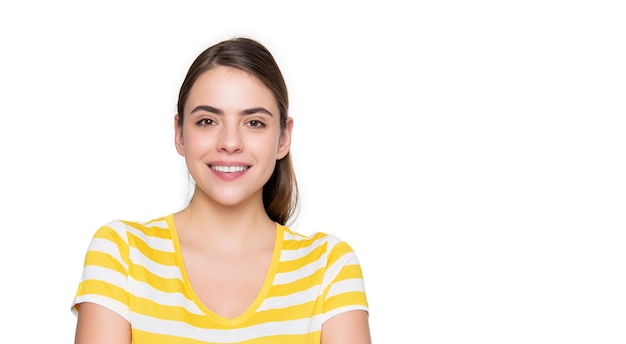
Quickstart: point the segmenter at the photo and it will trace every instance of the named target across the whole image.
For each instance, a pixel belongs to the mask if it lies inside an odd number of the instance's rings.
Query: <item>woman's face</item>
[[[221,204],[232,206],[251,200],[262,202],[262,188],[272,174],[277,160],[283,158],[289,151],[292,126],[292,120],[288,119],[286,129],[281,129],[279,110],[274,96],[264,84],[250,73],[231,67],[218,66],[204,73],[196,80],[189,93],[184,109],[184,123],[181,127],[176,123],[176,149],[185,158],[187,166],[196,184],[196,192],[201,191],[209,198]]]

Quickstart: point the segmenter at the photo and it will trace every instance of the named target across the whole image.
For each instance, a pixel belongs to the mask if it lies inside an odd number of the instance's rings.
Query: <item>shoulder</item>
[[[300,247],[313,245],[316,246],[325,245],[331,248],[343,241],[334,235],[322,232],[315,232],[311,234],[307,235],[295,231],[286,226],[281,226],[283,230],[283,240],[285,245],[290,246],[296,246]]]
[[[348,243],[337,236],[336,235],[323,232],[315,232],[309,235],[305,235],[295,231],[283,225],[283,248],[287,250],[305,250],[310,252],[314,250],[322,252],[330,259],[333,260],[343,256],[356,258],[353,248]]]
[[[147,221],[135,221],[120,219],[114,219],[103,225],[99,228],[94,235],[94,239],[98,238],[124,242],[127,244],[136,239],[140,239],[144,241],[154,240],[150,238],[162,239],[169,238],[170,234],[171,215],[158,217]]]

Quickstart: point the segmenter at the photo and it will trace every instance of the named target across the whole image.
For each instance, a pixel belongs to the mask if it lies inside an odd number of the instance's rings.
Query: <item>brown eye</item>
[[[212,119],[204,118],[196,122],[197,125],[202,126],[210,126],[215,124],[215,123]]]
[[[257,128],[264,128],[265,126],[266,125],[262,122],[258,120],[252,120],[248,122],[248,125]]]

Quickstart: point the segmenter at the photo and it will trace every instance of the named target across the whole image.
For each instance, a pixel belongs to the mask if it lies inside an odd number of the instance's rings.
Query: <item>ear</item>
[[[289,153],[290,149],[291,139],[293,127],[293,119],[289,116],[286,121],[286,128],[282,129],[281,134],[279,140],[277,156],[277,161],[283,158]]]
[[[179,126],[179,116],[178,114],[174,116],[175,141],[175,146],[177,151],[181,156],[185,156],[184,151],[184,140],[183,136],[182,127]]]

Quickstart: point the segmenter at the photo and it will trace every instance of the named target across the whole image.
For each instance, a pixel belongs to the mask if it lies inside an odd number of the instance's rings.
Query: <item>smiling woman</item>
[[[83,275],[71,310],[78,316],[75,343],[321,343],[370,343],[367,300],[359,261],[349,245],[331,234],[317,232],[311,235],[298,234],[286,226],[298,204],[297,185],[289,153],[294,120],[289,117],[287,89],[279,68],[269,51],[256,40],[237,38],[218,43],[201,53],[192,64],[180,90],[177,114],[174,119],[176,151],[182,156],[195,183],[193,198],[183,210],[142,222],[114,220],[97,230],[86,255]]]

